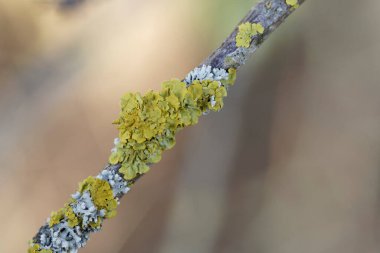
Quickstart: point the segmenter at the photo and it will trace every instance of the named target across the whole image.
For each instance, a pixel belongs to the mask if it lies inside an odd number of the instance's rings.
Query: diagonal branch
[[[79,189],[62,209],[53,213],[46,223],[39,230],[32,241],[28,252],[77,252],[79,248],[84,247],[91,233],[99,231],[104,219],[114,216],[117,204],[129,189],[143,174],[149,170],[149,166],[159,161],[162,151],[171,148],[174,144],[174,134],[186,126],[196,124],[199,116],[210,111],[219,111],[223,105],[222,99],[226,96],[227,90],[234,82],[236,70],[247,60],[279,25],[306,0],[263,0],[253,7],[218,49],[213,52],[199,67],[194,69],[183,81],[175,80],[164,83],[163,91],[149,94],[143,97],[138,94],[129,94],[122,98],[122,109],[121,116],[116,122],[120,131],[119,137],[115,141],[115,148],[111,155],[109,163],[96,178],[90,177],[82,182]],[[166,103],[167,110],[155,103],[157,99],[159,104]],[[158,108],[161,119],[157,115],[149,116],[152,112],[156,113]],[[130,126],[141,120],[140,126]]]
[[[238,32],[239,26],[235,27],[233,31],[226,39],[219,48],[214,51],[202,64],[209,65],[216,68],[230,69],[231,67],[238,68],[244,64],[245,62],[259,47],[268,37],[272,32],[276,30],[297,7],[291,7],[285,3],[293,1],[277,0],[261,0],[258,4],[251,9],[245,17],[241,20],[239,24],[242,24],[246,22],[262,24],[265,29],[262,37],[254,39],[249,48],[240,48],[236,46],[236,36]],[[306,1],[304,0],[298,0],[298,6]]]

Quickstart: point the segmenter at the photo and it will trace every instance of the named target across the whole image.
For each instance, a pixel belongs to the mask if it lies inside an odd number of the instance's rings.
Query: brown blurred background
[[[308,0],[263,46],[240,72],[236,85],[230,91],[223,110],[201,119],[199,124],[180,133],[175,148],[164,155],[164,159],[145,176],[122,201],[117,217],[106,222],[103,231],[95,235],[81,252],[150,253],[304,253],[372,253],[380,251],[380,74],[380,2],[373,0],[318,1]],[[79,181],[90,175],[96,175],[105,164],[117,132],[111,123],[118,115],[120,97],[124,92],[158,89],[161,81],[174,77],[181,78],[220,44],[254,2],[250,0],[80,0],[0,0],[0,219],[0,253],[26,252],[27,243],[52,210],[59,209],[75,190]]]

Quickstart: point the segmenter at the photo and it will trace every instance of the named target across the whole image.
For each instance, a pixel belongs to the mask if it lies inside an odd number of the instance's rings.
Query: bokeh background
[[[304,253],[372,253],[380,251],[380,32],[380,2],[375,0],[309,0],[282,25],[240,71],[236,84],[230,91],[223,110],[203,117],[198,125],[184,130],[179,134],[176,147],[165,154],[163,160],[144,177],[122,201],[117,217],[106,222],[102,232],[94,235],[82,252],[149,253]],[[253,4],[251,0],[0,0],[0,253],[25,252],[29,240],[52,211],[59,209],[76,189],[78,182],[90,175],[96,175],[105,164],[117,132],[111,122],[118,116],[120,96],[125,92],[158,89],[161,81],[175,77],[182,78],[218,46]]]

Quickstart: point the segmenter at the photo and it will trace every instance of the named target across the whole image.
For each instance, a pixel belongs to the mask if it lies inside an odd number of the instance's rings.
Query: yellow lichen
[[[100,179],[96,178],[90,176],[81,183],[80,182],[79,190],[82,194],[85,191],[89,191],[93,202],[99,211],[100,210],[104,209],[106,212],[105,218],[109,218],[115,216],[116,214],[117,201],[114,198],[112,189],[108,182]]]
[[[184,127],[196,124],[200,115],[208,110],[217,111],[223,107],[223,99],[227,94],[225,86],[232,85],[235,77],[235,72],[231,68],[229,79],[223,82],[223,86],[219,81],[206,80],[200,81],[195,81],[187,87],[186,83],[176,79],[164,82],[160,92],[151,91],[143,96],[138,93],[128,93],[123,96],[121,100],[121,110],[120,117],[113,123],[117,125],[119,132],[119,137],[120,141],[116,146],[116,150],[110,155],[109,162],[112,164],[122,163],[119,172],[123,174],[125,179],[129,180],[134,179],[137,175],[146,173],[149,169],[149,165],[158,162],[161,158],[162,152],[173,147],[175,143],[175,133]]]
[[[229,68],[228,70],[229,76],[228,74],[228,79],[221,82],[223,83],[223,84],[227,86],[231,86],[235,83],[236,79],[236,69],[232,68]]]
[[[65,217],[67,221],[69,226],[72,227],[73,227],[79,224],[79,220],[78,218],[73,211],[72,207],[69,205],[71,202],[71,201],[67,204],[66,204],[64,208],[62,208],[56,212],[52,212],[50,217],[49,226],[51,227],[59,223],[60,223]]]
[[[79,225],[79,220],[77,216],[75,214],[71,206],[67,204],[66,205],[64,209],[65,215],[65,216],[67,219],[68,224],[70,227],[74,227],[78,225]]]
[[[248,22],[241,24],[238,28],[238,32],[235,39],[236,39],[236,46],[238,47],[242,47],[249,48],[250,45],[252,40],[252,37],[258,34],[263,34],[265,29],[264,28],[260,23],[253,23]]]
[[[99,216],[96,222],[90,222],[89,224],[91,228],[96,229],[100,228],[101,225],[103,221],[104,220],[100,217]]]
[[[61,220],[65,217],[65,213],[64,208],[62,208],[56,212],[52,212],[50,217],[49,226],[51,227],[59,223],[60,223]]]
[[[201,81],[196,80],[190,85],[177,79],[173,79],[162,84],[162,88],[160,92],[150,91],[143,96],[138,93],[126,93],[121,100],[121,111],[120,116],[114,123],[119,128],[119,140],[116,144],[116,149],[108,159],[111,164],[121,164],[119,172],[123,174],[125,179],[130,180],[135,178],[140,174],[147,173],[150,164],[159,162],[162,152],[173,147],[175,143],[175,134],[184,127],[196,124],[200,116],[207,111],[219,111],[223,106],[223,98],[227,96],[227,88],[235,83],[236,75],[236,69],[230,67],[227,78],[220,81],[206,80]],[[112,188],[108,181],[93,177],[89,177],[79,184],[79,191],[82,195],[87,190],[96,208],[105,211],[105,217],[100,217],[94,222],[90,222],[89,226],[94,229],[99,229],[104,219],[116,216],[117,201],[114,196]],[[77,200],[71,197],[65,206],[56,212],[52,212],[49,222],[50,228],[64,220],[71,228],[82,224],[82,217],[75,215],[72,206]],[[32,253],[52,253],[51,249],[42,249],[40,245],[32,243],[27,252]],[[258,23],[253,28],[259,32],[263,32]],[[135,181],[128,181],[129,186]]]
[[[299,7],[298,0],[286,0],[286,4],[292,7],[297,8]]]
[[[258,34],[263,34],[265,29],[264,28],[260,23],[252,23],[252,30],[256,31]]]
[[[28,252],[29,253],[53,253],[53,251],[49,249],[41,249],[39,244],[33,244],[33,245],[29,247]]]
[[[116,145],[116,149],[108,159],[111,164],[122,163],[119,172],[123,174],[125,179],[129,180],[147,172],[150,164],[159,162],[162,152],[173,147],[175,143],[175,134],[184,127],[196,124],[200,116],[207,111],[219,111],[223,106],[223,99],[227,94],[227,87],[232,86],[236,78],[236,69],[230,68],[228,72],[228,78],[221,81],[205,80],[201,81],[197,80],[190,85],[177,79],[173,79],[162,84],[162,88],[160,92],[150,91],[143,96],[138,93],[126,93],[121,100],[121,110],[120,117],[114,122],[119,130],[119,140]],[[89,177],[79,184],[79,193],[88,191],[94,204],[98,210],[105,210],[105,217],[98,217],[97,221],[89,223],[90,227],[96,229],[101,226],[103,219],[113,217],[116,213],[117,201],[114,197],[111,185],[107,181],[97,178]],[[71,198],[64,208],[52,213],[49,222],[51,227],[65,220],[71,228],[81,224],[82,218],[74,213],[72,205],[76,200]],[[41,249],[38,244],[33,244],[28,252],[39,252],[50,253],[50,250]],[[259,24],[255,24],[254,29],[258,32],[263,32]]]
[[[250,45],[251,41],[251,37],[257,33],[255,33],[252,31],[252,27],[251,23],[247,22],[242,24],[238,26],[238,32],[236,36],[236,46],[239,47],[243,47],[248,48]]]

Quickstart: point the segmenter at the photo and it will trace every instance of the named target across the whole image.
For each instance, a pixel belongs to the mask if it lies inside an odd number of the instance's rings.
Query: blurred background
[[[106,222],[102,232],[93,236],[82,252],[149,253],[293,253],[297,252],[320,253],[372,253],[380,251],[380,42],[380,1],[370,0],[309,0],[278,29],[246,65],[240,70],[236,84],[230,91],[223,110],[201,118],[200,123],[179,133],[176,148],[164,154],[164,158],[142,179],[122,201],[117,217]],[[216,48],[255,2],[251,0],[23,0],[0,0],[0,218],[0,252],[26,252],[27,244],[51,212],[60,208],[77,187],[78,182],[90,175],[96,175],[105,165],[117,131],[111,123],[118,116],[120,96],[125,92],[158,89],[161,81],[175,77],[182,78]]]

